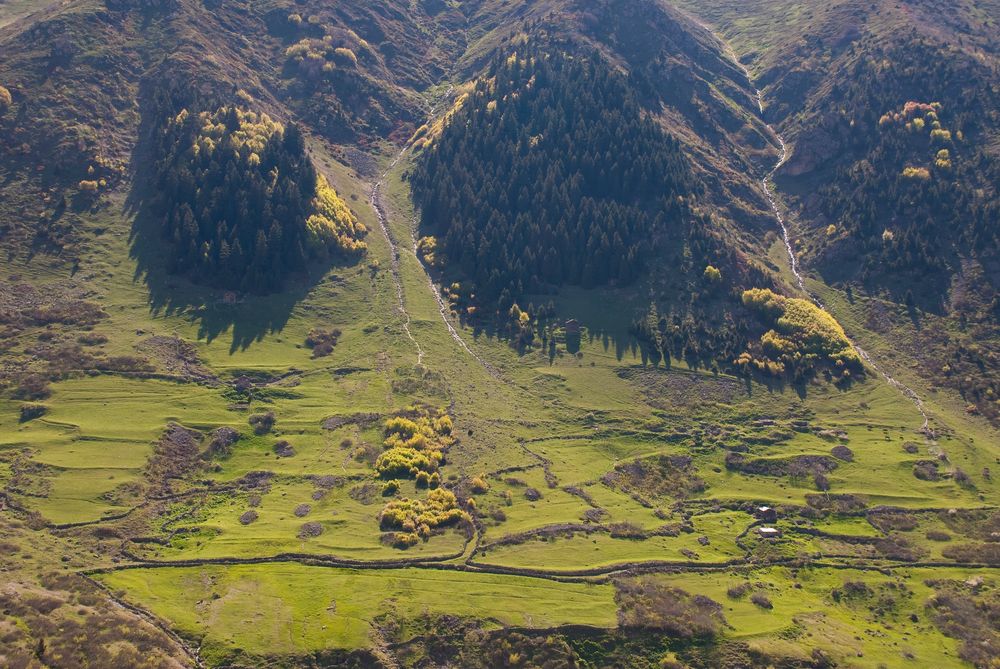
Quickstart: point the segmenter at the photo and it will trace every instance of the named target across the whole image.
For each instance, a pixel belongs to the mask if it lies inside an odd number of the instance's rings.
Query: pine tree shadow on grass
[[[168,247],[154,218],[142,206],[134,219],[130,239],[130,255],[136,264],[133,280],[136,284],[143,283],[148,290],[148,302],[151,314],[156,317],[179,317],[198,323],[198,338],[211,342],[227,333],[231,334],[230,353],[248,349],[253,343],[261,341],[267,335],[280,332],[286,325],[295,306],[306,297],[322,270],[318,267],[311,273],[302,273],[288,279],[282,291],[267,295],[238,295],[230,291],[195,284],[183,276],[168,273],[166,263]]]

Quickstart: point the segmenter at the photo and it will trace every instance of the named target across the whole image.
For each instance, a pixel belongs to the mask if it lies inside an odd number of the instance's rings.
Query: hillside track
[[[422,365],[425,353],[410,329],[411,318],[406,308],[405,296],[399,264],[400,258],[400,244],[388,223],[388,215],[383,199],[383,193],[388,176],[406,154],[410,147],[409,142],[397,154],[377,181],[372,185],[369,196],[369,203],[376,215],[381,230],[390,249],[391,269],[397,297],[397,308],[403,319],[403,330],[407,337],[414,345],[417,351],[417,363]],[[416,221],[412,221],[408,227],[410,232],[410,249],[427,280],[429,289],[437,304],[438,310],[450,336],[463,351],[474,360],[493,378],[501,381],[501,375],[498,369],[472,350],[459,333],[449,317],[447,304],[425,265],[418,252],[416,229]],[[434,119],[433,109],[429,118]]]
[[[406,308],[404,292],[399,266],[399,253],[398,244],[388,224],[387,217],[381,197],[381,192],[388,170],[380,179],[373,184],[369,197],[369,203],[375,214],[381,230],[390,250],[390,266],[397,299],[397,309],[402,319],[402,327],[405,334],[415,347],[417,356],[417,364],[422,366],[425,353],[410,329],[411,318]],[[402,155],[402,151],[393,161],[389,168],[394,167]]]

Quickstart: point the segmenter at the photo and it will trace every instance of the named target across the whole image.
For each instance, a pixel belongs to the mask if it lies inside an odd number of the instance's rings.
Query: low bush
[[[908,532],[917,528],[919,524],[918,520],[914,515],[903,512],[877,512],[868,514],[868,521],[875,527],[883,532],[899,531]]]
[[[732,586],[727,589],[727,595],[729,598],[738,600],[746,596],[753,589],[753,585],[747,582],[746,582]]]
[[[938,481],[940,478],[937,462],[930,460],[922,460],[913,464],[913,474],[917,479],[927,481]]]
[[[712,638],[719,634],[726,623],[721,606],[711,599],[702,595],[692,595],[685,591],[666,585],[653,576],[615,581],[616,591],[615,600],[618,607],[618,619],[620,627],[627,629],[640,629],[655,630],[681,638]]]
[[[42,374],[32,373],[21,377],[17,386],[14,391],[13,396],[16,399],[31,400],[39,400],[48,398],[51,394],[49,386],[49,379]]]
[[[287,458],[295,455],[295,450],[289,442],[285,440],[280,440],[274,444],[273,449],[274,453],[280,458]]]
[[[239,440],[240,436],[236,430],[230,427],[221,427],[213,431],[207,450],[207,454],[212,457],[224,458],[230,456],[232,451],[232,446]]]
[[[668,497],[681,499],[704,491],[707,485],[698,475],[692,464],[692,457],[685,455],[668,456],[663,455],[618,465],[601,479],[606,485],[643,498],[657,499],[663,497]]]
[[[272,412],[268,412],[263,414],[257,414],[250,416],[248,420],[249,424],[253,429],[254,433],[258,435],[263,435],[268,433],[272,430],[275,423],[275,414]]]
[[[48,411],[48,407],[41,404],[23,404],[20,409],[19,422],[24,423],[42,416]]]
[[[831,450],[831,455],[840,460],[847,462],[853,461],[854,454],[850,448],[844,445],[836,445]]]
[[[316,358],[328,356],[335,348],[341,335],[341,331],[335,328],[330,330],[326,330],[315,328],[310,331],[305,340],[305,344],[312,350],[312,357]]]
[[[323,531],[322,525],[318,522],[307,522],[301,526],[297,535],[301,539],[312,538],[321,535]]]
[[[959,657],[978,668],[991,668],[996,666],[996,660],[1000,655],[1000,592],[995,587],[978,593],[976,587],[954,581],[930,582],[937,592],[927,603],[928,610],[935,625],[946,635],[961,641]]]
[[[404,534],[414,534],[424,540],[429,538],[433,529],[444,526],[457,524],[461,521],[471,522],[471,519],[466,512],[459,508],[456,496],[450,491],[439,488],[429,491],[425,500],[398,499],[389,501],[383,508],[379,515],[380,527],[384,530],[399,530]]]

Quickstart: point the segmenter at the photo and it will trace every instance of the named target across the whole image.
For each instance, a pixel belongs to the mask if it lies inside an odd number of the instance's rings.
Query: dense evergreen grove
[[[280,288],[286,276],[304,271],[309,261],[363,251],[364,228],[316,170],[306,152],[303,136],[295,125],[284,128],[267,116],[224,106],[213,113],[194,114],[184,110],[168,121],[159,139],[159,160],[156,179],[157,197],[154,207],[163,217],[163,231],[169,242],[169,270],[190,275],[196,280],[224,288],[261,293]]]
[[[852,255],[863,257],[859,279],[884,283],[887,277],[903,279],[956,269],[956,256],[985,258],[997,253],[1000,213],[995,184],[1000,183],[1000,163],[979,145],[985,129],[996,122],[996,111],[1000,103],[995,87],[977,85],[991,76],[983,66],[917,41],[860,59],[836,86],[832,97],[844,105],[844,111],[828,120],[826,129],[848,145],[852,159],[838,170],[829,184],[819,192],[819,209],[838,230],[831,229],[830,251],[849,243]],[[832,265],[841,263],[842,253],[830,255]],[[939,281],[942,291],[948,280]]]
[[[842,110],[824,120],[824,130],[846,148],[846,158],[825,187],[819,190],[815,206],[830,224],[820,249],[820,261],[829,280],[859,281],[870,289],[887,290],[917,318],[919,309],[950,312],[957,318],[960,331],[974,342],[994,342],[1000,334],[1000,296],[995,269],[1000,248],[1000,167],[992,137],[1000,120],[1000,91],[997,70],[959,51],[901,35],[903,43],[884,47],[860,44],[857,48],[868,54],[844,73],[830,94]],[[1000,414],[998,361],[989,349],[939,331],[925,336],[921,368],[934,382],[957,389],[968,403],[970,412],[981,412],[995,422]],[[960,273],[962,289],[954,290],[953,277]]]
[[[643,115],[625,78],[610,68],[599,56],[579,57],[527,49],[494,63],[420,160],[412,175],[413,192],[421,207],[423,232],[437,236],[436,255],[448,274],[472,283],[478,304],[505,313],[519,296],[562,284],[589,286],[628,282],[637,277],[652,245],[661,237],[688,237],[680,222],[689,215],[683,197],[698,190],[676,140]]]

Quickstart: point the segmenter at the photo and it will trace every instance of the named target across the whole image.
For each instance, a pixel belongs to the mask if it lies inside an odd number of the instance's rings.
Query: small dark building
[[[754,513],[755,517],[766,522],[775,522],[777,519],[777,513],[775,509],[769,506],[761,506],[756,508]]]

